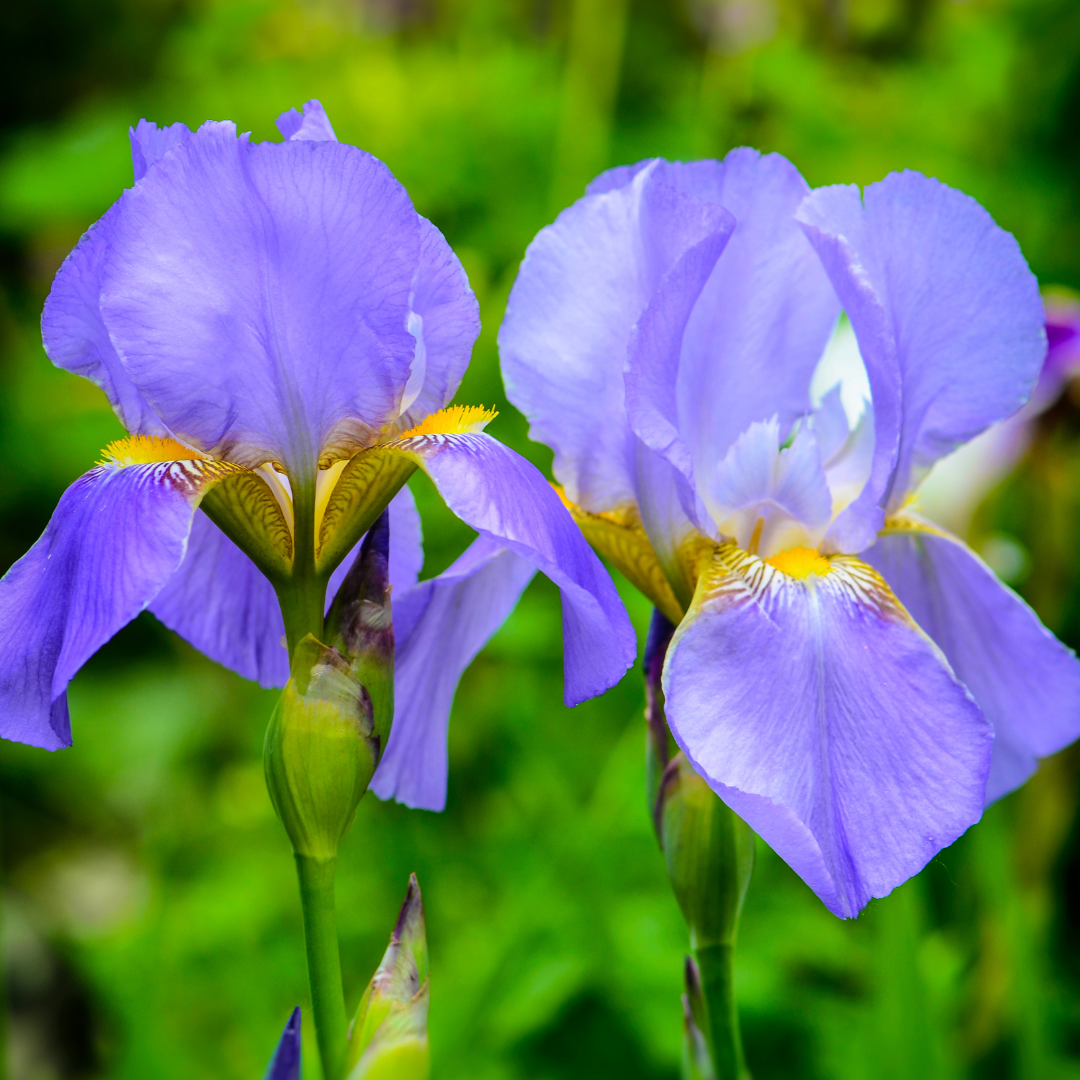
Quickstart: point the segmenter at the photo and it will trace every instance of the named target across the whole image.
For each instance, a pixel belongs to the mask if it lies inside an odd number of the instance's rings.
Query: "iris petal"
[[[474,529],[521,556],[558,585],[562,593],[566,704],[573,705],[596,695],[618,682],[636,657],[636,638],[611,579],[549,484],[534,466],[485,433],[416,436],[394,445],[415,459],[435,484],[450,509]]]
[[[332,142],[251,143],[235,136],[234,125],[209,123],[162,158],[124,199],[112,230],[101,285],[101,312],[126,372],[153,409],[177,436],[206,452],[251,466],[270,460],[310,469],[319,453],[356,449],[396,415],[416,344],[407,329],[410,293],[419,255],[421,226],[404,190],[380,162],[356,148]]]
[[[90,656],[150,603],[181,562],[196,506],[207,488],[232,470],[230,466],[206,461],[182,461],[120,467],[103,465],[82,476],[64,493],[41,539],[7,572],[0,585],[0,736],[54,750],[71,743],[66,703],[66,686]]]
[[[777,851],[837,915],[852,917],[873,897],[887,895],[980,817],[992,742],[992,729],[931,641],[916,626],[875,572],[854,558],[833,558],[828,574],[794,578],[727,545],[700,584],[695,603],[669,648],[664,681],[668,718],[678,743],[719,796]]]
[[[971,198],[919,173],[903,172],[867,187],[862,199],[854,186],[823,187],[809,195],[797,216],[819,254],[855,330],[871,384],[876,440],[874,466],[866,489],[836,523],[837,547],[852,552],[870,545],[887,512],[897,508],[931,463],[1021,406],[1033,388],[1046,352],[1043,308],[1036,282],[1013,239]]]
[[[988,803],[1021,785],[1035,770],[1038,758],[1052,754],[1080,737],[1080,666],[1074,654],[1043,627],[1035,613],[960,541],[936,530],[918,528],[886,533],[863,557],[878,569],[913,617],[945,653],[956,674],[968,687],[996,732],[986,795]]]
[[[454,694],[462,674],[482,647],[510,613],[535,571],[534,565],[487,537],[481,537],[443,574],[394,597],[396,652],[395,675],[395,718],[386,750],[370,787],[381,799],[393,798],[411,807],[440,811],[445,806],[447,779],[447,728]]]
[[[708,161],[664,166],[661,176],[685,196],[722,207],[734,215],[735,227],[705,282],[673,275],[657,287],[629,349],[627,385],[637,387],[631,402],[631,425],[649,445],[667,454],[675,433],[691,465],[688,469],[704,498],[711,472],[750,423],[777,415],[785,435],[796,417],[809,410],[809,382],[837,316],[837,302],[828,281],[793,217],[809,188],[794,166],[782,157],[742,148],[731,152],[722,162]]]
[[[125,369],[102,319],[99,301],[102,276],[110,244],[122,206],[122,199],[85,233],[59,270],[45,304],[42,317],[42,334],[46,353],[56,366],[83,376],[102,389],[125,429],[134,434],[168,437],[173,433],[150,406]]]
[[[660,281],[686,251],[719,229],[730,230],[731,218],[723,208],[677,192],[663,177],[664,162],[652,162],[618,175],[627,183],[585,197],[563,212],[554,224],[540,232],[529,248],[512,291],[498,339],[509,399],[530,419],[532,437],[551,446],[555,452],[554,473],[574,503],[593,513],[625,508],[637,500],[636,442],[626,417],[624,374],[630,333]]]

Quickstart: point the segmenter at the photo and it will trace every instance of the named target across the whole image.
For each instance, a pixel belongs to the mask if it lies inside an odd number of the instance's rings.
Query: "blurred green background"
[[[504,399],[494,340],[507,293],[528,240],[603,167],[654,155],[699,158],[745,143],[788,154],[812,184],[873,181],[895,168],[917,167],[975,195],[1019,240],[1041,282],[1080,287],[1080,7],[1069,0],[38,0],[9,0],[0,17],[0,563],[10,565],[39,535],[59,495],[120,429],[97,389],[47,364],[36,323],[52,276],[68,249],[131,180],[126,128],[144,116],[163,122],[229,118],[269,139],[277,113],[319,96],[341,137],[383,157],[459,252],[481,301],[484,330],[458,400],[500,406],[492,431],[547,469],[551,461]],[[144,615],[103,649],[71,687],[74,748],[57,754],[0,744],[0,795],[7,1062],[10,1079],[257,1080],[290,1008],[306,996],[300,920],[289,850],[262,786],[261,739],[275,696],[222,671]],[[338,896],[348,995],[353,1004],[380,957],[412,869],[424,887],[432,961],[431,1031],[435,1078],[675,1080],[681,1036],[680,983],[685,934],[644,809],[641,670],[602,698],[570,712],[562,706],[558,594],[541,579],[466,675],[453,709],[449,806],[441,816],[365,799],[343,852]],[[756,1079],[1080,1077],[1080,754],[1066,750],[911,882],[849,924],[838,920],[763,846],[743,921],[738,978],[749,1057]],[[1042,419],[1032,450],[977,514],[973,542],[1006,539],[1025,554],[1015,584],[1071,646],[1080,645],[1080,410],[1068,395]],[[428,533],[425,577],[446,567],[470,539],[422,480],[415,482]],[[634,620],[643,633],[648,609],[624,587]]]

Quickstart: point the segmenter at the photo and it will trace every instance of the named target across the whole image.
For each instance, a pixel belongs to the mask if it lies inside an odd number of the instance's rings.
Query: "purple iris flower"
[[[1046,756],[1080,736],[1080,664],[962,542],[909,512],[908,497],[935,461],[1025,403],[1047,350],[1039,291],[1015,241],[972,199],[916,172],[894,174],[864,190],[841,185],[812,191],[786,159],[739,148],[723,160],[676,164],[655,160],[606,172],[531,245],[510,298],[499,341],[509,397],[530,418],[532,435],[555,449],[555,472],[584,533],[677,625],[662,677],[668,720],[678,744],[720,797],[767,841],[839,916],[850,916],[912,875],[981,816],[984,805],[1020,784]],[[810,383],[843,308],[860,352],[871,399],[851,405],[839,384],[814,401]]]
[[[314,101],[279,118],[284,143],[255,143],[229,123],[207,122],[194,134],[180,123],[162,130],[143,120],[131,135],[136,182],[81,239],[58,273],[42,317],[45,348],[53,362],[100,385],[130,436],[106,448],[103,461],[66,490],[42,538],[0,583],[0,735],[53,750],[71,743],[65,687],[92,653],[144,608],[213,659],[266,686],[285,685],[291,647],[306,632],[316,633],[363,533],[390,502],[390,573],[397,615],[397,719],[373,788],[412,805],[441,809],[446,789],[446,723],[459,675],[508,613],[537,567],[562,589],[567,703],[577,703],[612,686],[634,659],[633,631],[607,573],[539,471],[481,430],[492,414],[476,408],[444,408],[460,383],[479,329],[478,306],[459,262],[438,230],[415,211],[405,190],[377,158],[338,141],[321,106]],[[451,509],[481,536],[441,578],[417,584],[422,558],[419,519],[404,480],[417,467],[427,472]]]

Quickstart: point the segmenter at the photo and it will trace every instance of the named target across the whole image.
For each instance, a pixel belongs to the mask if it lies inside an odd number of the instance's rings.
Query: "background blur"
[[[131,180],[127,127],[144,116],[163,122],[229,118],[267,139],[279,112],[319,96],[341,137],[381,156],[459,252],[480,298],[485,328],[458,400],[500,406],[492,431],[547,469],[551,459],[504,400],[494,340],[505,300],[527,242],[604,167],[649,156],[701,157],[744,143],[787,154],[812,184],[880,179],[888,170],[915,167],[975,195],[1020,242],[1041,282],[1080,287],[1080,5],[1070,0],[38,0],[0,5],[0,557],[5,568],[37,538],[61,492],[120,430],[97,389],[48,365],[36,324],[53,272],[77,239]],[[257,1080],[306,979],[290,850],[263,788],[260,741],[275,697],[214,666],[145,615],[101,652],[70,690],[75,746],[59,754],[0,744],[0,808],[8,1070],[12,1080],[99,1077],[138,1080]],[[431,1033],[436,1080],[598,1077],[675,1080],[680,1042],[680,981],[685,934],[644,809],[641,671],[572,714],[562,706],[558,594],[541,579],[466,675],[453,712],[449,808],[439,816],[365,799],[341,857],[339,905],[349,1000],[354,1004],[383,950],[411,869],[424,887],[432,961]],[[1080,1077],[1080,753],[1060,754],[910,883],[848,924],[837,919],[764,847],[743,920],[738,976],[749,1058],[757,1080]],[[1059,634],[1080,646],[1080,406],[1067,394],[1039,420],[1030,452],[976,513],[971,535]],[[471,538],[422,479],[415,481],[428,535],[425,577],[446,567]],[[644,603],[624,589],[639,629],[648,621]]]

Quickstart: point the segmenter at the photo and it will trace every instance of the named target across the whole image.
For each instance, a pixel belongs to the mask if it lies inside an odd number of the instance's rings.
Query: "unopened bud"
[[[274,806],[298,855],[323,860],[335,858],[340,840],[352,822],[356,807],[368,786],[379,757],[379,745],[375,736],[370,696],[345,659],[336,649],[324,645],[309,634],[298,644],[293,657],[291,677],[272,716],[264,747],[264,763],[267,785]]]
[[[647,725],[646,754],[646,789],[647,805],[660,839],[660,811],[659,798],[661,781],[670,757],[671,741],[665,716],[662,683],[662,673],[667,650],[675,630],[674,626],[658,609],[654,608],[647,637],[643,660],[646,702],[645,716]]]
[[[354,672],[367,689],[372,705],[375,736],[378,740],[380,753],[385,749],[394,714],[394,637],[389,576],[389,511],[385,510],[366,535],[359,551],[336,595],[327,619],[327,639],[350,660]]]
[[[730,945],[735,940],[739,918],[753,868],[755,839],[752,830],[721,801],[680,751],[668,764],[663,776],[659,798],[660,836],[672,887],[689,928],[693,949],[715,944]]]
[[[417,880],[414,873],[410,878],[407,894],[383,960],[364,993],[350,1031],[346,1073],[348,1080],[426,1080],[431,1070],[427,1026],[429,994],[428,962],[422,900]]]
[[[273,1057],[264,1075],[263,1080],[300,1080],[301,1064],[301,1017],[300,1008],[295,1008],[284,1029]]]

